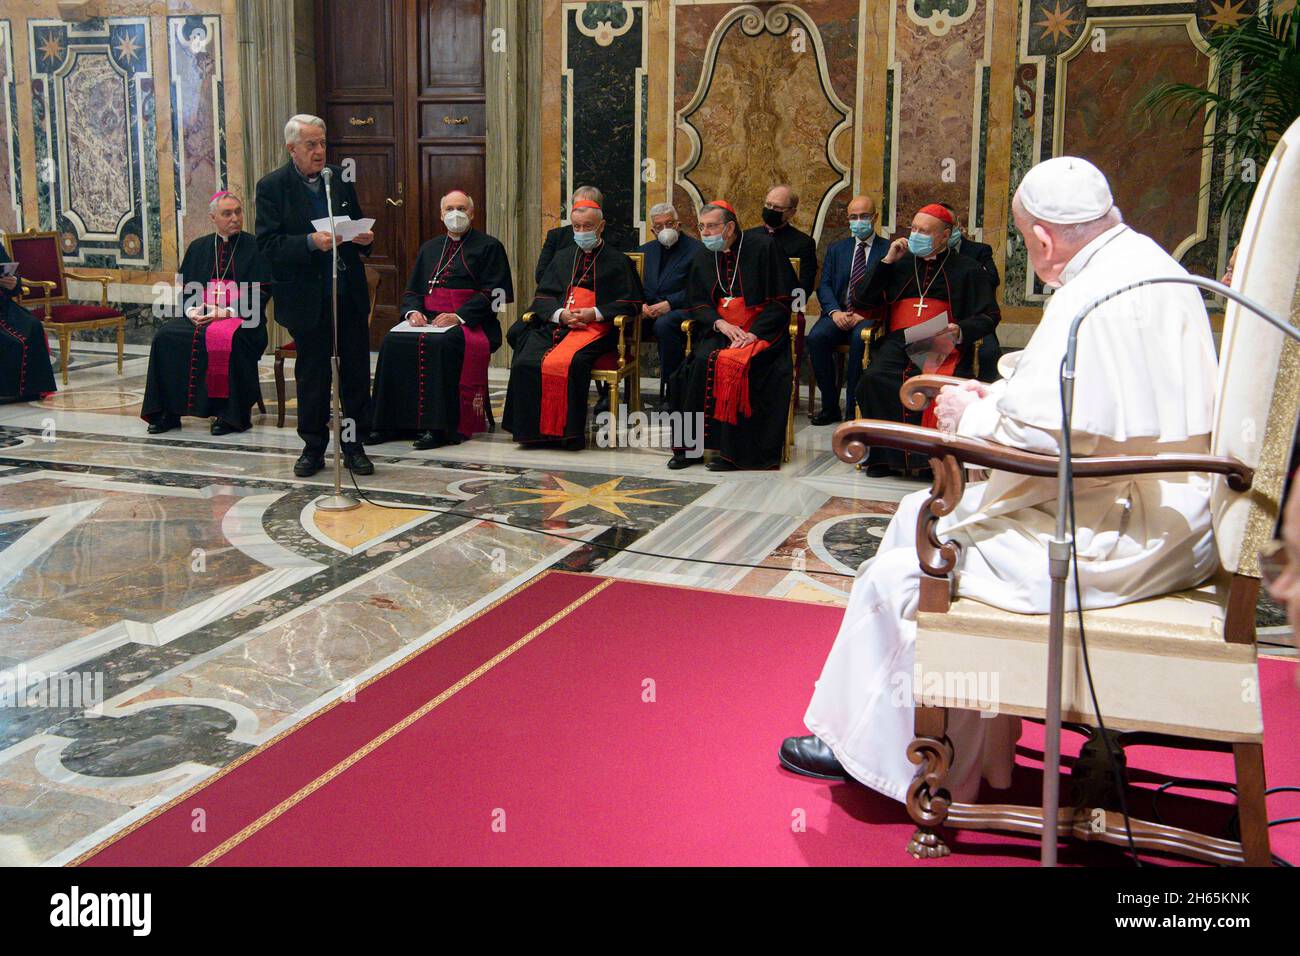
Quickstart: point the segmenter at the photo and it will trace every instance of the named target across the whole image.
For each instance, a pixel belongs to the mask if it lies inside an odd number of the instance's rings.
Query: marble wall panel
[[[789,181],[802,197],[794,225],[819,238],[821,246],[847,235],[845,211],[861,161],[853,119],[861,81],[856,51],[863,6],[854,0],[817,0],[801,4],[673,4],[666,14],[672,58],[670,156],[674,174],[672,200],[691,227],[701,201],[723,195],[737,207],[744,226],[758,224],[765,192],[776,182]]]
[[[0,233],[21,231],[23,227],[20,142],[18,125],[17,82],[11,20],[0,20]]]
[[[646,6],[645,2],[564,4],[565,87],[561,123],[561,196],[568,197],[577,185],[597,183],[605,194],[606,235],[615,245],[640,243],[640,228],[646,221],[647,202],[640,169],[645,150],[644,98],[646,93]]]
[[[175,180],[176,254],[179,260],[190,241],[211,231],[208,207],[212,193],[228,187],[224,116],[225,108],[224,62],[220,16],[178,16],[167,18],[172,124],[172,157]]]
[[[118,17],[75,24],[49,20],[29,20],[32,88],[41,108],[35,133],[38,161],[42,168],[42,228],[58,230],[66,262],[91,266],[153,268],[161,266],[161,232],[155,119],[153,53],[148,18]]]

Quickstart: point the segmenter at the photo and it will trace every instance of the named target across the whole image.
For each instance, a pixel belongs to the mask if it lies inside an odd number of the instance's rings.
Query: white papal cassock
[[[1217,366],[1207,314],[1197,289],[1163,284],[1126,293],[1096,309],[1080,329],[1072,438],[1075,455],[1207,453]],[[809,729],[826,743],[851,775],[869,787],[902,801],[915,770],[905,754],[913,735],[913,649],[920,574],[915,547],[916,517],[929,491],[904,497],[876,556],[862,564],[841,626],[804,719]],[[1106,607],[1197,585],[1216,570],[1206,475],[1076,480],[1079,579],[1085,608]],[[1070,260],[1033,336],[1010,374],[964,412],[958,433],[1029,450],[1057,455],[1060,430],[1059,372],[1072,318],[1086,302],[1131,280],[1186,272],[1152,240],[1120,224],[1097,237]],[[988,481],[970,485],[955,510],[940,522],[939,533],[964,545],[956,572],[956,594],[1015,612],[1047,613],[1050,595],[1046,547],[1056,525],[1056,478],[1030,478],[994,471]],[[982,775],[995,787],[1008,787],[1019,720],[1005,716],[989,719],[971,711],[951,711],[948,732],[956,751],[948,785],[955,801],[974,800]]]

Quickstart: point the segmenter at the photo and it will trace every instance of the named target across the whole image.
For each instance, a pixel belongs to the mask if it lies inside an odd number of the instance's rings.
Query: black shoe
[[[355,475],[368,476],[373,474],[375,469],[373,464],[364,451],[359,448],[352,452],[344,452],[343,457],[344,466]]]
[[[412,445],[413,449],[418,450],[426,450],[441,447],[448,443],[440,437],[440,433],[435,433],[431,431],[426,431],[419,434]]]
[[[585,436],[573,436],[562,440],[558,446],[564,450],[574,451],[585,450],[586,446],[586,440]]]
[[[787,769],[799,774],[820,779],[840,781],[846,780],[848,775],[829,747],[813,734],[808,736],[786,738],[780,747],[779,758],[781,765]]]
[[[372,431],[369,436],[365,439],[363,444],[372,446],[382,444],[391,440],[394,436],[392,432],[382,431]]]
[[[148,425],[147,434],[160,434],[181,427],[181,422],[179,418],[174,416],[163,416]]]
[[[870,478],[876,478],[895,477],[899,476],[900,472],[890,466],[879,464],[867,465],[866,472],[866,476]]]
[[[214,420],[209,431],[212,435],[217,436],[238,432],[243,430],[219,418]]]
[[[679,470],[699,463],[702,459],[698,457],[694,458],[689,457],[682,453],[675,453],[665,467],[674,470]]]
[[[841,417],[838,411],[833,411],[823,410],[810,419],[812,425],[817,426],[823,426],[829,424],[836,423],[841,421]]]
[[[295,476],[304,478],[312,476],[324,467],[324,458],[322,454],[309,451],[304,451],[294,465],[293,470]]]
[[[730,472],[740,470],[737,465],[727,460],[720,457],[715,457],[706,464],[706,469],[715,472]]]

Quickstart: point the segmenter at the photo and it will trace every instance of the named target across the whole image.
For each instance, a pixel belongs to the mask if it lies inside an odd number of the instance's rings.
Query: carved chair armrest
[[[71,279],[80,281],[97,282],[101,284],[101,296],[100,305],[106,307],[108,286],[112,280],[107,276],[77,273],[70,271],[65,271],[65,277]]]
[[[965,379],[949,376],[929,374],[919,374],[905,381],[900,390],[900,402],[911,411],[923,411],[945,385],[964,385]]]
[[[878,420],[856,420],[841,424],[833,435],[833,450],[840,459],[849,463],[862,461],[869,446],[884,446],[927,455],[934,475],[930,496],[918,514],[916,540],[918,560],[923,573],[920,610],[946,612],[950,598],[950,578],[960,554],[959,542],[939,539],[937,532],[938,520],[954,511],[965,490],[965,463],[1031,476],[1056,477],[1060,456],[1041,455],[982,440],[952,435],[938,430]],[[1074,457],[1073,473],[1080,477],[1112,477],[1140,474],[1182,472],[1207,472],[1227,475],[1229,487],[1240,493],[1250,489],[1254,470],[1235,459],[1220,456],[1183,454],[1146,456]]]
[[[690,355],[692,348],[692,328],[693,322],[690,320],[683,320],[680,325],[681,331],[686,335],[686,354]]]
[[[852,464],[862,459],[868,447],[878,445],[924,454],[933,459],[953,458],[957,462],[1036,477],[1056,477],[1060,456],[1038,454],[984,440],[950,434],[939,430],[885,421],[864,419],[842,423],[834,432],[833,447],[838,457]],[[1115,477],[1141,474],[1203,472],[1226,475],[1231,489],[1240,493],[1250,489],[1254,470],[1235,459],[1222,456],[1194,454],[1074,457],[1073,472],[1077,477]]]
[[[618,333],[617,350],[617,368],[621,371],[625,366],[625,329],[628,323],[633,317],[622,315],[616,315],[612,322]]]

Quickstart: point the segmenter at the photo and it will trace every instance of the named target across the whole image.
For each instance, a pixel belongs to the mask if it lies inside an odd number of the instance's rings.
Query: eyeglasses
[[[308,151],[314,151],[325,146],[327,142],[324,140],[300,140],[298,144]]]
[[[779,205],[769,202],[765,202],[764,207],[771,210],[783,212],[793,208],[793,206],[785,206]]]

